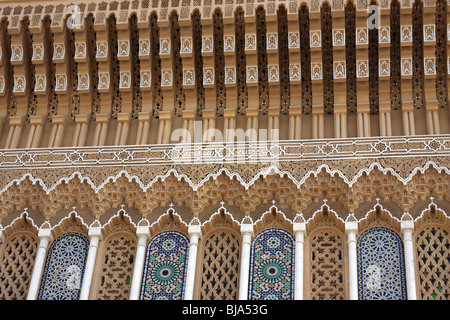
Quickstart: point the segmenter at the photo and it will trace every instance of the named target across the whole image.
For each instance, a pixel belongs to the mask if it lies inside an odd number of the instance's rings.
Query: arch
[[[385,227],[377,226],[365,230],[359,237],[357,243],[357,258],[358,280],[358,295],[360,300],[406,300],[406,286],[403,243],[399,235],[391,229]]]
[[[181,300],[183,297],[187,263],[187,258],[189,246],[189,240],[187,236],[180,232],[176,231],[164,231],[157,235],[148,243],[141,287],[140,300],[157,300],[161,299],[174,300]]]
[[[261,232],[252,240],[250,259],[249,289],[248,300],[289,300],[294,298],[294,238],[290,233],[282,229],[272,228]]]
[[[14,220],[8,227],[4,229],[6,236],[4,243],[0,245],[0,300],[25,300],[28,292],[29,283],[31,278],[38,246],[38,240],[36,227],[31,219],[30,220],[25,212],[20,217]]]
[[[265,229],[269,229],[276,228],[283,229],[289,232],[292,232],[292,221],[286,217],[285,213],[280,210],[274,203],[270,208],[261,215],[254,223],[255,233],[259,233],[261,231]],[[258,218],[254,214],[253,218]]]
[[[44,267],[43,275],[41,281],[38,296],[38,300],[77,300],[80,293],[87,255],[89,242],[87,236],[79,232],[74,231],[70,231],[60,235],[52,241],[48,251]]]
[[[104,300],[125,300],[129,297],[137,243],[136,234],[136,227],[131,220],[130,216],[126,214],[125,210],[120,209],[117,214],[110,219],[107,224],[103,227],[105,238],[100,244],[98,257],[96,262],[97,270],[93,279],[93,283],[91,293],[95,299]]]
[[[345,264],[347,252],[345,242],[345,227],[344,222],[328,205],[324,204],[320,210],[315,212],[312,218],[308,220],[307,227],[307,236],[304,247],[308,248],[308,254],[305,259],[307,267],[305,269],[306,280],[305,293],[308,299],[315,300],[344,300],[347,296],[346,280],[347,276],[347,265]]]
[[[241,237],[239,233],[233,228],[231,219],[222,213],[211,222],[212,226],[210,231],[204,236],[199,247],[199,251],[197,263],[197,274],[199,275],[196,280],[194,295],[201,300],[236,300],[238,297],[238,284],[239,280]]]
[[[421,300],[450,300],[450,295],[449,283],[450,279],[450,223],[444,211],[436,207],[435,204],[431,204],[424,211],[416,222],[416,230],[413,235],[415,255],[417,298]]]

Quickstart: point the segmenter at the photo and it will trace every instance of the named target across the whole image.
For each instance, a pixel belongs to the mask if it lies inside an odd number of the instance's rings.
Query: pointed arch
[[[347,249],[345,242],[345,228],[344,223],[334,211],[324,204],[320,210],[315,212],[307,225],[307,235],[305,243],[308,252],[305,259],[309,267],[305,269],[307,280],[305,292],[309,299],[314,300],[344,300],[347,296],[346,283],[347,267],[345,263],[346,259]]]
[[[249,289],[248,296],[249,300],[292,300],[294,297],[294,239],[291,233],[279,228],[272,228],[259,232],[252,242],[250,255],[251,259],[250,264]]]
[[[420,217],[416,222],[416,228],[413,239],[414,239],[416,270],[417,298],[421,300],[450,300],[450,291],[449,287],[450,275],[450,221],[445,212],[432,203],[422,213]]]
[[[59,235],[53,240],[49,248],[44,266],[43,274],[38,295],[38,300],[76,300],[79,298],[86,261],[89,242],[88,237],[83,233],[75,231],[70,231]]]
[[[147,249],[140,295],[140,300],[156,300],[160,299],[175,300],[182,300],[184,292],[189,244],[189,240],[186,235],[178,231],[165,231],[156,235],[147,245]]]
[[[360,300],[406,300],[406,286],[403,243],[397,232],[389,228],[380,226],[376,226],[366,229],[359,237],[357,243],[357,258],[358,280],[358,295]]]
[[[0,300],[25,300],[27,295],[35,260],[38,244],[37,229],[33,222],[25,212],[20,217],[16,218],[10,225],[3,230],[6,236],[4,243],[0,244]]]
[[[137,244],[136,233],[136,228],[131,219],[122,208],[114,215],[103,228],[104,234],[104,241],[100,242],[98,258],[96,264],[99,268],[97,275],[93,277],[93,283],[91,293],[96,300],[126,300],[129,298]]]

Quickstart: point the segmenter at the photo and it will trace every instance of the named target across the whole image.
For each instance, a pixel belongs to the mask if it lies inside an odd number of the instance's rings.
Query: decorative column
[[[188,230],[190,240],[188,258],[188,262],[186,278],[186,283],[184,296],[184,300],[193,300],[193,294],[195,274],[197,255],[198,246],[198,242],[201,237],[201,226],[198,224],[194,225],[190,224]]]
[[[293,226],[293,230],[295,238],[295,262],[294,297],[295,300],[303,300],[303,273],[304,267],[303,269],[304,263],[304,240],[306,232],[306,225],[302,216],[300,215],[302,222],[294,222]]]
[[[242,223],[241,226],[242,242],[241,265],[240,273],[239,294],[239,300],[248,300],[248,290],[249,280],[250,262],[251,240],[254,234],[254,229],[252,223]]]
[[[45,261],[48,246],[52,238],[51,229],[45,228],[41,228],[39,231],[38,236],[40,240],[38,249],[33,270],[28,293],[27,300],[36,300],[39,288],[39,285]]]
[[[357,258],[356,241],[356,237],[358,229],[358,225],[356,221],[345,221],[345,231],[347,236],[349,264],[349,300],[358,300],[358,289],[357,268]]]
[[[89,251],[88,250],[87,260],[84,273],[84,276],[81,289],[80,296],[79,300],[88,300],[92,280],[92,276],[95,264],[96,256],[99,242],[102,238],[102,231],[100,227],[90,227],[88,234],[90,238]]]
[[[401,230],[403,235],[404,249],[404,255],[406,278],[407,294],[408,300],[417,300],[416,289],[416,284],[414,262],[414,255],[412,234],[414,229],[414,220],[403,220],[402,216],[401,226]]]
[[[138,225],[136,233],[138,238],[138,241],[136,253],[136,257],[134,267],[130,293],[130,300],[138,300],[140,291],[141,283],[142,279],[145,256],[147,242],[150,237],[149,225],[143,226]]]

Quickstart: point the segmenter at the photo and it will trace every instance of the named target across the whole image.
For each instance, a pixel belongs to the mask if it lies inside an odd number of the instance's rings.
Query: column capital
[[[353,213],[350,213],[346,219],[345,222],[345,232],[346,234],[351,233],[356,233],[358,230],[358,222]]]
[[[93,237],[97,237],[101,240],[103,237],[103,232],[101,227],[89,227],[88,235],[92,238]]]
[[[413,232],[414,230],[414,221],[412,220],[405,220],[407,221],[402,220],[401,223],[401,231],[403,232],[408,231]]]
[[[102,113],[100,114],[96,114],[96,122],[99,123],[108,123],[110,118],[111,118],[110,114],[108,113]]]
[[[136,235],[139,237],[146,237],[147,239],[150,238],[150,230],[148,225],[144,226],[138,226],[136,231]]]
[[[346,221],[345,224],[345,233],[347,234],[352,233],[356,233],[358,230],[358,223],[355,221]]]
[[[188,228],[188,233],[190,237],[195,236],[195,235],[199,237],[197,238],[201,238],[202,234],[201,230],[201,226],[196,224],[190,224]]]
[[[304,222],[294,222],[293,225],[293,231],[294,235],[298,233],[301,233],[306,234],[306,223]]]
[[[251,235],[253,238],[254,232],[254,228],[253,224],[249,223],[242,223],[240,227],[240,231],[242,235],[247,234]]]
[[[41,239],[46,239],[50,241],[52,240],[52,232],[50,228],[40,228],[38,232],[38,237]]]
[[[401,231],[411,231],[411,233],[414,229],[414,221],[411,215],[410,214],[405,212],[402,216],[401,219]]]

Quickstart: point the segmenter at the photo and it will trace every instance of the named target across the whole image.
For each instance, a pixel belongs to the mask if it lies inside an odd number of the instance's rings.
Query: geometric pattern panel
[[[100,281],[98,291],[97,299],[102,300],[128,300],[130,293],[131,281],[134,263],[134,257],[136,249],[136,242],[134,238],[126,234],[120,234],[112,237],[108,240],[103,260],[103,265],[101,270]]]
[[[240,244],[239,238],[232,233],[225,230],[221,230],[213,233],[205,240],[204,244],[202,260],[202,275],[200,293],[200,300],[237,300],[237,292],[239,278]]]
[[[423,229],[417,234],[416,243],[416,248],[418,267],[417,273],[419,282],[419,290],[420,294],[419,299],[424,300],[449,300],[450,288],[450,236],[448,231],[437,226],[431,226]]]
[[[89,242],[88,238],[83,234],[76,232],[67,232],[57,237],[50,245],[46,259],[38,297],[39,300],[78,300],[81,288],[82,280],[86,261]]]
[[[357,243],[358,287],[359,300],[406,300],[406,291],[403,242],[397,233],[390,229],[383,227],[373,227],[363,232],[360,236]]]
[[[28,292],[28,288],[33,268],[38,245],[36,237],[28,233],[19,233],[9,238],[5,243],[2,251],[0,255],[0,300],[25,300]]]
[[[159,234],[152,239],[147,246],[147,250],[140,296],[140,300],[179,300],[183,299],[189,241],[188,236],[176,231],[167,231]]]
[[[343,249],[344,251],[344,242],[340,236],[335,232],[331,230],[319,231],[314,234],[311,239],[311,300],[345,300],[345,289],[344,282],[345,274]]]
[[[294,239],[291,234],[281,229],[273,228],[262,231],[254,238],[251,248],[251,255],[249,283],[249,300],[291,300],[294,296]]]

